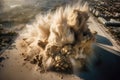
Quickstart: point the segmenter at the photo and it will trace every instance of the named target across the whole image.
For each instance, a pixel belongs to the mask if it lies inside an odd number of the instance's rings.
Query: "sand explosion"
[[[26,61],[27,60],[31,62],[31,63],[38,64],[39,68],[46,71],[47,70],[61,71],[68,72],[72,73],[75,72],[83,66],[85,65],[87,59],[91,54],[91,47],[92,43],[94,40],[94,36],[90,31],[88,28],[87,23],[88,17],[89,19],[88,12],[88,8],[87,4],[82,5],[78,4],[74,4],[72,5],[68,5],[64,7],[60,7],[55,10],[57,11],[49,12],[46,14],[40,14],[36,16],[36,18],[32,24],[27,24],[26,26],[26,30],[21,34],[20,35],[21,40],[18,40],[18,47],[22,54],[24,55]]]

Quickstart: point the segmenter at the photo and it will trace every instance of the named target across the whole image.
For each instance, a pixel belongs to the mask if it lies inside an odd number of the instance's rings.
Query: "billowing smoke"
[[[46,14],[41,14],[37,15],[35,20],[31,24],[27,24],[26,26],[26,30],[21,34],[20,33],[20,38],[18,41],[18,48],[21,52],[22,54],[25,58],[25,60],[30,61],[30,62],[38,65],[39,66],[41,70],[48,71],[46,70],[62,71],[72,73],[76,73],[78,70],[79,69],[85,65],[87,58],[89,58],[91,54],[91,46],[94,40],[94,36],[90,31],[87,25],[87,21],[89,17],[88,12],[88,7],[86,3],[83,5],[79,3],[76,4],[69,5],[65,5],[67,6],[57,8],[55,11],[50,11]]]

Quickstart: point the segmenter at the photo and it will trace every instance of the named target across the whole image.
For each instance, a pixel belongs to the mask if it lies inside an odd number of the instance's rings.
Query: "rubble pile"
[[[120,1],[118,0],[98,0],[96,1],[92,0],[94,1],[91,0],[90,3],[91,11],[97,16],[102,17],[108,20],[110,20],[112,18],[113,19],[117,19],[115,20],[120,21],[120,8],[119,10],[120,5]]]
[[[60,72],[75,73],[79,71],[86,63],[92,52],[91,48],[92,44],[94,41],[94,34],[91,33],[87,25],[87,21],[89,17],[87,10],[88,12],[87,4],[82,5],[81,8],[79,5],[81,4],[77,4],[73,5],[70,5],[65,7],[61,7],[59,8],[54,12],[47,12],[49,13],[44,15],[40,14],[36,17],[36,18],[35,22],[26,26],[27,27],[25,33],[21,34],[20,38],[17,43],[18,43],[17,47],[20,51],[23,56],[24,56],[26,61],[33,63],[31,64],[36,64],[40,67],[40,71],[44,71],[51,70]]]

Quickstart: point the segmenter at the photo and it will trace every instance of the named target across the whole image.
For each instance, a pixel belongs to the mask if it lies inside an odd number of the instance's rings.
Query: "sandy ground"
[[[72,74],[63,74],[54,72],[50,72],[40,73],[39,68],[38,66],[28,63],[30,62],[25,62],[21,54],[15,47],[15,43],[13,43],[9,49],[4,52],[1,56],[2,57],[3,57],[6,59],[0,63],[0,80],[49,80],[47,79],[52,80],[81,80],[80,78]]]
[[[120,45],[118,45],[114,38],[112,36],[109,32],[107,28],[105,28],[103,24],[98,23],[98,20],[94,17],[93,16],[89,18],[90,24],[89,22],[90,26],[89,27],[92,32],[96,31],[98,34],[98,35],[102,36],[106,38],[110,41],[112,45],[103,45],[106,47],[114,50],[118,52],[120,52]],[[92,24],[91,25],[91,23],[92,23]]]
[[[28,63],[30,62],[25,62],[21,54],[23,54],[17,50],[16,46],[16,42],[15,42],[6,50],[5,51],[1,56],[2,57],[3,57],[6,59],[0,62],[0,80],[49,80],[47,79],[52,80],[83,80],[83,79],[73,74],[67,74],[52,72],[40,73],[39,68],[38,66]],[[90,31],[96,31],[99,33],[97,34],[105,37],[109,39],[116,50],[118,50],[116,49],[120,50],[119,48],[120,48],[112,38],[106,31],[108,30],[101,26],[98,22],[97,24],[97,21],[92,17],[90,17],[90,22],[92,22],[88,24],[91,25],[88,27],[92,30]],[[20,37],[16,38],[19,39],[19,38]]]

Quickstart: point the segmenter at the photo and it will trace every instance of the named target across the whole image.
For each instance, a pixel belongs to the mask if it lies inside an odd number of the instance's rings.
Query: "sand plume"
[[[83,4],[80,4],[80,2],[76,4],[66,5],[67,6],[57,8],[55,11],[51,12],[51,11],[45,14],[38,14],[36,17],[36,18],[33,23],[29,24],[26,25],[26,31],[20,35],[21,39],[22,40],[18,40],[18,47],[21,49],[19,49],[24,55],[26,59],[24,59],[34,63],[35,60],[42,70],[47,70],[51,69],[56,71],[75,72],[76,74],[77,69],[80,69],[84,64],[85,66],[86,58],[88,58],[91,54],[91,46],[94,41],[94,36],[90,31],[87,25],[87,21],[89,17],[88,12],[88,8],[87,3]]]

